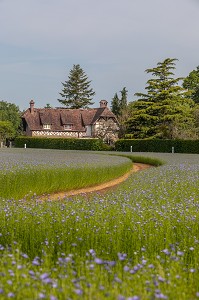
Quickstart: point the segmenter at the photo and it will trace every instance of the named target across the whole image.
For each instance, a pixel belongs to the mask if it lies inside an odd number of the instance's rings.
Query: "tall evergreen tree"
[[[113,98],[112,97],[111,108],[112,112],[118,117],[122,115],[123,111],[127,108],[127,96],[128,90],[127,92],[126,87],[125,87],[120,91],[121,95],[121,99],[119,98],[117,93],[116,92]]]
[[[120,138],[124,136],[126,132],[126,122],[129,116],[128,111],[127,99],[127,95],[128,91],[127,92],[126,87],[125,87],[120,91],[121,95],[121,99],[119,98],[117,92],[112,99],[111,105],[111,109],[113,113],[117,116],[120,125],[119,136]]]
[[[195,103],[199,103],[199,65],[196,69],[196,70],[191,71],[188,76],[184,79],[183,83],[183,87],[191,92],[190,94],[190,98],[194,100]]]
[[[118,117],[120,113],[120,100],[117,93],[116,92],[113,98],[112,97],[111,108],[112,112]]]
[[[128,90],[127,92],[126,87],[125,87],[119,92],[121,93],[120,108],[121,111],[127,108],[127,98]]]
[[[179,131],[185,131],[193,125],[193,117],[191,113],[191,110],[194,104],[192,100],[188,98],[188,92],[178,84],[183,78],[174,78],[174,72],[176,59],[167,58],[163,62],[159,62],[155,68],[145,70],[150,73],[155,77],[148,80],[146,88],[147,93],[136,93],[135,95],[140,98],[132,104],[133,110],[131,118],[127,121],[128,125],[128,132],[133,134],[135,138],[175,138],[180,134]]]
[[[73,65],[73,69],[69,72],[68,80],[63,83],[62,82],[63,88],[61,93],[59,93],[63,99],[58,99],[59,102],[65,105],[69,108],[75,109],[76,108],[85,108],[94,103],[91,102],[93,95],[94,97],[95,93],[91,87],[90,89],[90,85],[91,81],[89,81],[87,76],[78,63],[77,65]]]

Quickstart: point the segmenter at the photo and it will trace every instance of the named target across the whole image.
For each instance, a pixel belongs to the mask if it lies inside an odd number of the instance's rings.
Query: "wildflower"
[[[95,258],[95,263],[98,264],[103,264],[105,262],[103,260],[99,258]]]
[[[116,262],[114,261],[108,261],[108,265],[112,267],[116,265]]]
[[[8,298],[12,298],[15,297],[15,294],[11,292],[10,291],[7,295]]]
[[[38,259],[35,258],[32,262],[33,265],[39,266],[40,265],[40,261],[39,263]]]
[[[47,273],[43,273],[40,277],[41,280],[45,280],[45,279],[49,278],[49,274]]]
[[[130,268],[128,266],[124,266],[123,270],[126,272],[128,272]]]
[[[192,267],[190,270],[190,273],[194,273],[195,271],[194,267],[193,269]]]
[[[127,257],[127,254],[125,253],[118,253],[118,257],[120,261],[124,261]]]
[[[83,291],[80,289],[75,289],[74,292],[78,295],[83,295]]]
[[[167,299],[169,298],[165,295],[161,293],[156,293],[155,296],[156,299]]]
[[[95,251],[92,249],[90,249],[89,252],[93,257],[95,255]]]
[[[19,270],[23,269],[23,265],[18,265],[17,268]]]
[[[29,258],[27,254],[23,253],[21,255],[22,257],[27,259],[28,258]]]
[[[179,256],[183,256],[184,254],[184,252],[182,251],[177,251],[177,255]]]
[[[154,265],[153,264],[149,264],[148,267],[148,268],[153,269],[154,267]]]
[[[45,299],[46,297],[47,296],[43,293],[39,293],[39,298],[41,299]]]
[[[167,255],[170,255],[170,253],[168,249],[165,249],[161,251],[163,252],[163,253]]]
[[[34,276],[35,274],[36,273],[32,270],[30,270],[29,273],[29,275]]]
[[[160,282],[164,282],[165,280],[163,277],[159,276],[158,275],[158,279]]]
[[[114,280],[119,283],[122,283],[122,280],[117,277],[115,277]]]
[[[57,297],[56,297],[52,295],[50,296],[50,300],[57,300]]]

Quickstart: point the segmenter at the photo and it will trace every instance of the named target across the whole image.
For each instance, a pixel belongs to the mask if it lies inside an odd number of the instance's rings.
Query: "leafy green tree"
[[[15,131],[13,125],[10,121],[0,121],[0,141],[3,142],[7,139],[12,139],[15,135]]]
[[[59,102],[65,105],[69,108],[75,109],[78,108],[85,108],[94,103],[91,102],[93,95],[94,97],[95,93],[91,87],[90,89],[90,85],[91,81],[89,81],[87,76],[78,63],[77,65],[73,65],[73,69],[69,72],[68,80],[63,83],[62,82],[63,88],[61,93],[59,93],[63,99],[58,99]]]
[[[5,101],[0,101],[0,121],[8,121],[12,124],[14,131],[14,136],[12,137],[16,136],[21,133],[21,113],[19,109],[19,107],[12,103],[9,103]]]
[[[182,84],[184,88],[190,90],[191,94],[190,93],[190,97],[195,103],[199,103],[199,65],[196,69],[196,70],[191,71],[187,77],[183,80],[183,84]]]
[[[147,93],[136,93],[135,95],[140,98],[131,105],[132,116],[127,120],[128,133],[133,134],[134,138],[158,138],[169,139],[181,137],[181,133],[186,131],[193,127],[194,121],[192,110],[194,103],[189,97],[188,99],[189,94],[179,83],[183,78],[174,78],[175,63],[177,59],[166,58],[163,62],[159,62],[155,68],[147,69],[146,72],[152,74],[153,78],[149,79],[146,87]]]

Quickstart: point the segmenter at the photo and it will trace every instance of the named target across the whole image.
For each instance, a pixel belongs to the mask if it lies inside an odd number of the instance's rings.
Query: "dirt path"
[[[102,184],[96,186],[84,188],[76,190],[72,190],[67,192],[60,192],[49,195],[45,195],[40,197],[39,199],[42,200],[48,200],[46,199],[55,200],[59,200],[69,196],[74,196],[80,194],[88,194],[93,192],[97,192],[104,193],[114,187],[115,187],[124,181],[133,173],[147,168],[152,167],[151,165],[139,163],[134,163],[133,166],[132,170],[122,176],[118,178]]]

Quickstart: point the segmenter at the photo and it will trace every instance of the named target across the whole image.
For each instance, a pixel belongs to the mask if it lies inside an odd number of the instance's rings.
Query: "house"
[[[99,108],[76,109],[60,108],[37,108],[33,105],[35,105],[34,100],[30,100],[30,107],[22,114],[23,127],[25,135],[30,136],[38,137],[77,138],[99,138],[103,139],[106,143],[114,143],[118,138],[119,124],[117,119],[115,115],[111,112],[107,106],[108,102],[105,100],[101,100]]]

